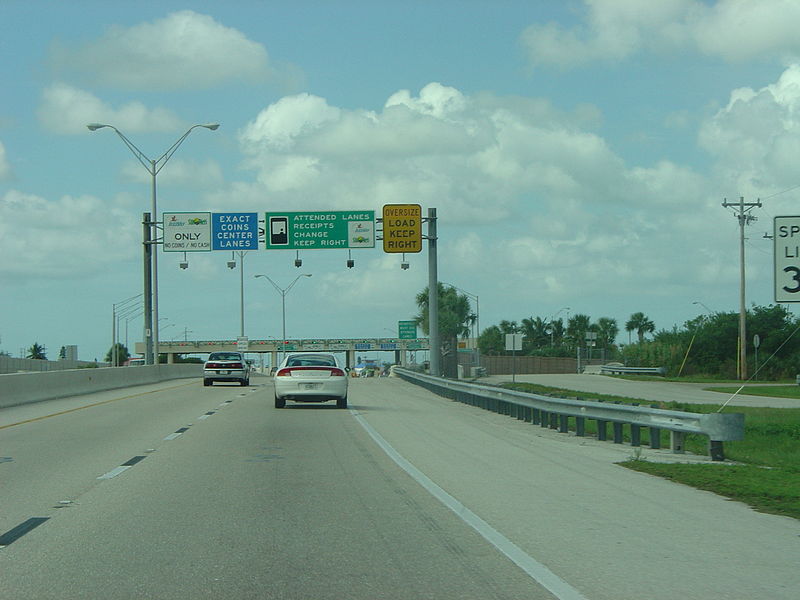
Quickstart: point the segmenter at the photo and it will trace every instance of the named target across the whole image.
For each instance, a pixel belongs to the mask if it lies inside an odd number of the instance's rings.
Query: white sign
[[[247,335],[243,337],[237,337],[237,350],[241,352],[248,352],[249,342]]]
[[[211,213],[207,212],[194,212],[190,213],[163,213],[163,251],[195,252],[200,251],[210,251],[212,246]]]
[[[522,349],[523,334],[517,333],[512,334],[505,334],[505,349],[509,351],[518,351]]]
[[[774,246],[775,302],[800,302],[800,216],[780,216],[774,218]]]

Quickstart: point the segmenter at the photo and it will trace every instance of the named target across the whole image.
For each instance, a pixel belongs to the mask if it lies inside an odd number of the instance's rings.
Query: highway
[[[561,434],[443,399],[395,378],[352,379],[349,410],[336,410],[333,404],[273,408],[271,380],[254,377],[250,388],[222,385],[204,388],[200,380],[176,381],[0,410],[0,537],[25,523],[41,523],[20,537],[6,536],[0,552],[0,599],[168,598],[275,599],[521,599],[602,600],[696,598],[795,598],[800,584],[797,566],[800,525],[795,519],[760,514],[726,499],[616,466],[632,454],[629,448]]]

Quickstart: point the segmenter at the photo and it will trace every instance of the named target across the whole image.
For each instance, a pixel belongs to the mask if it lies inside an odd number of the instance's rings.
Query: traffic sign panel
[[[800,302],[800,216],[779,216],[774,218],[774,260],[775,302]]]
[[[417,204],[389,204],[383,206],[383,248],[385,253],[417,253],[422,251],[422,213],[421,206]]]
[[[162,216],[163,228],[163,250],[184,252],[211,251],[211,228],[209,212],[171,213],[164,212]]]
[[[413,321],[398,321],[398,339],[417,339],[417,322]]]
[[[258,250],[258,213],[212,213],[212,250]]]
[[[299,212],[266,213],[266,249],[322,249],[337,248],[341,249],[362,248],[372,248],[375,244],[374,210],[355,210],[353,211]]]

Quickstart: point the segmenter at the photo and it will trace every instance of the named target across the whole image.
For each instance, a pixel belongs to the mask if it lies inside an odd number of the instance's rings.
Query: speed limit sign
[[[775,294],[775,301],[779,303],[784,302],[800,302],[800,216],[779,216],[774,218],[774,238]]]

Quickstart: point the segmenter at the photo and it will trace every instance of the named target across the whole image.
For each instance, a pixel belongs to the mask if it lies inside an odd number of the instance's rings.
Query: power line
[[[764,200],[769,199],[796,189],[800,188],[800,184],[799,184],[792,187],[776,193],[771,195],[764,198]]]

